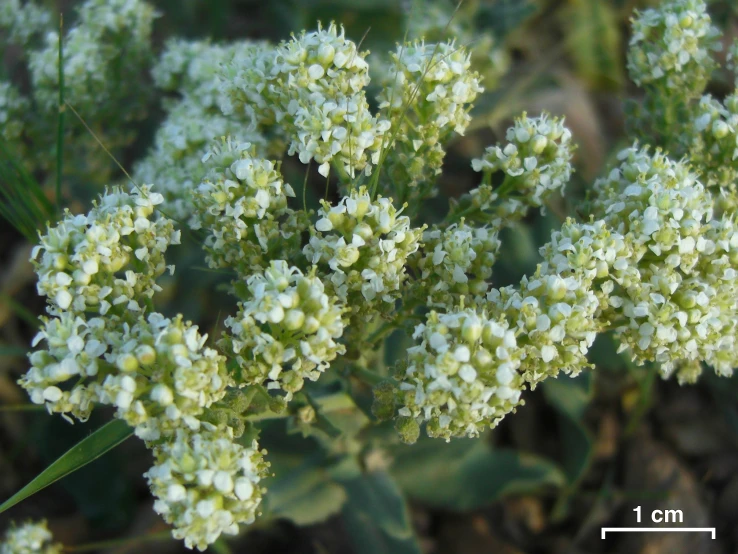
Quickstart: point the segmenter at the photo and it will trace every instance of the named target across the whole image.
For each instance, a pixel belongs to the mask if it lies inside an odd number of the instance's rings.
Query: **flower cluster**
[[[194,102],[187,98],[172,107],[166,119],[158,129],[149,153],[134,166],[133,178],[137,182],[154,182],[165,200],[164,204],[167,214],[179,221],[186,222],[193,212],[192,191],[204,177],[208,166],[202,162],[202,158],[212,146],[213,141],[218,137],[230,136],[238,132],[242,135],[247,134],[251,144],[257,144],[261,137],[255,133],[247,133],[231,120],[217,113],[212,113],[205,110],[199,102]]]
[[[650,270],[663,275],[676,268],[688,272],[697,261],[699,254],[697,244],[700,240],[702,225],[712,218],[712,198],[686,163],[673,161],[659,150],[650,155],[648,147],[633,146],[618,153],[619,166],[611,171],[607,177],[597,180],[594,185],[596,197],[592,210],[611,227],[626,237],[633,247],[637,262],[644,267],[658,261],[666,265]]]
[[[154,509],[169,523],[174,526],[173,537],[185,540],[185,544],[189,549],[195,547],[203,551],[223,534],[236,535],[240,524],[251,524],[257,515],[263,492],[258,483],[266,474],[268,465],[263,459],[264,452],[259,450],[255,440],[248,449],[233,441],[231,437],[205,433],[192,435],[180,431],[174,440],[154,448],[155,464],[145,475],[156,498]]]
[[[315,381],[337,355],[345,353],[345,346],[336,342],[343,334],[345,323],[342,316],[344,309],[335,296],[326,294],[323,284],[313,271],[307,276],[284,261],[272,261],[264,272],[251,275],[247,280],[248,296],[240,305],[238,314],[225,320],[231,333],[223,340],[226,350],[235,355],[240,367],[239,384],[267,384],[267,388],[285,390],[289,398],[303,387],[305,379]]]
[[[51,12],[34,2],[19,0],[7,0],[0,4],[0,28],[7,30],[9,41],[25,47],[36,37],[49,30],[52,23]]]
[[[698,356],[715,369],[717,375],[730,376],[738,365],[737,349],[738,345],[738,227],[735,222],[734,215],[710,222],[704,236],[705,242],[702,256],[696,268],[696,274],[703,285],[702,291],[709,299],[710,319],[704,319],[694,327],[695,342],[699,349]],[[698,295],[681,295],[691,325],[697,323],[695,307],[702,298]],[[694,381],[699,374],[689,375],[680,371],[678,375],[680,381]]]
[[[479,305],[488,291],[489,282],[501,243],[498,237],[498,229],[493,227],[471,227],[463,221],[459,224],[453,224],[443,229],[437,226],[425,231],[421,248],[412,261],[420,273],[420,279],[416,281],[428,306],[438,307],[458,305],[463,295],[467,305]]]
[[[240,276],[246,277],[256,269],[267,267],[270,259],[293,257],[299,253],[302,230],[307,230],[306,213],[292,211],[287,204],[287,198],[295,196],[292,187],[283,181],[278,164],[255,156],[254,150],[250,144],[225,139],[220,146],[214,148],[206,160],[211,166],[204,179],[193,192],[193,202],[198,214],[191,224],[194,229],[203,228],[208,232],[205,243],[209,267],[234,269]]]
[[[408,25],[408,36],[413,39],[421,39],[427,42],[439,42],[452,38],[459,44],[467,45],[471,51],[472,69],[480,73],[483,78],[487,90],[495,88],[504,74],[509,70],[510,57],[503,45],[499,44],[491,33],[485,32],[476,25],[479,15],[479,6],[475,4],[455,5],[449,2],[439,1],[422,2],[415,0],[415,4],[411,10]]]
[[[408,257],[418,249],[423,229],[413,229],[407,216],[400,215],[402,211],[396,209],[389,198],[379,197],[374,201],[365,187],[361,187],[342,199],[338,205],[332,207],[325,201],[319,212],[313,233],[303,251],[310,263],[315,264],[330,277],[325,281],[330,291],[348,306],[354,315],[360,314],[364,316],[392,308],[396,299],[400,297],[402,284],[407,277],[406,268]]]
[[[159,288],[155,280],[165,269],[163,254],[169,245],[177,243],[180,236],[173,230],[171,221],[155,213],[163,198],[145,187],[129,195],[118,188],[106,193],[87,215],[67,215],[62,222],[48,230],[32,257],[40,277],[39,292],[49,297],[51,319],[46,319],[34,345],[44,340],[46,345],[30,355],[31,368],[19,383],[28,390],[33,403],[44,404],[52,411],[86,420],[95,402],[116,407],[115,415],[134,427],[137,435],[153,449],[156,462],[147,475],[157,501],[154,508],[174,527],[173,535],[203,550],[223,533],[236,533],[239,523],[253,521],[263,492],[257,486],[266,466],[255,442],[249,450],[234,441],[244,430],[243,420],[211,423],[212,412],[229,408],[226,393],[235,383],[226,368],[226,358],[205,344],[207,337],[180,315],[170,319],[147,309],[153,293]],[[306,314],[305,325],[311,325],[321,299],[304,293],[304,303],[294,302]],[[315,357],[303,347],[305,358]],[[295,286],[303,294],[301,282]]]
[[[392,122],[393,143],[388,145],[387,170],[391,181],[400,182],[411,189],[423,185],[423,191],[417,191],[422,197],[430,194],[432,189],[426,190],[440,172],[445,154],[443,145],[454,132],[462,136],[471,119],[468,113],[472,103],[482,90],[479,74],[471,70],[471,54],[453,41],[430,44],[421,41],[400,45],[393,55],[378,101],[381,113]]]
[[[0,554],[61,554],[63,550],[62,545],[53,543],[53,537],[47,526],[46,521],[34,522],[29,521],[19,526],[13,525],[6,533],[0,545]]]
[[[277,48],[273,74],[280,83],[279,98],[291,127],[290,153],[297,153],[304,164],[313,159],[319,164],[319,172],[327,177],[332,160],[336,158],[339,169],[353,177],[357,171],[371,172],[371,163],[377,164],[383,134],[389,129],[389,121],[374,118],[369,109],[364,90],[369,83],[368,66],[364,53],[359,52],[355,43],[345,38],[344,31],[331,24],[328,28],[301,34]]]
[[[689,158],[693,165],[700,169],[700,177],[704,184],[713,192],[716,211],[731,213],[738,207],[738,91],[728,96],[721,102],[708,95],[702,97],[696,107],[694,118],[694,134],[690,137]]]
[[[636,362],[657,361],[666,375],[686,364],[688,370],[684,379],[693,379],[698,372],[696,362],[705,361],[722,373],[732,372],[733,357],[730,353],[735,334],[736,302],[733,292],[736,267],[734,254],[735,230],[730,215],[712,221],[712,199],[690,168],[682,162],[671,161],[658,151],[650,156],[645,148],[632,147],[619,154],[620,166],[594,185],[599,196],[595,206],[607,224],[621,233],[633,250],[633,263],[639,275],[626,286],[616,290],[609,299],[618,336],[624,349],[629,347]]]
[[[519,371],[520,352],[515,335],[504,319],[494,319],[472,309],[461,309],[455,312],[442,313],[430,312],[425,323],[416,327],[413,337],[421,340],[419,344],[408,349],[408,362],[399,384],[403,404],[398,415],[426,422],[429,436],[446,438],[465,436],[476,436],[486,428],[493,427],[508,413],[521,404],[522,377]]]
[[[0,137],[15,148],[20,160],[24,159],[26,153],[22,139],[22,136],[27,125],[24,122],[24,113],[30,106],[28,99],[22,96],[16,87],[10,83],[0,81]]]
[[[572,173],[571,161],[573,150],[570,131],[564,126],[564,121],[544,113],[540,117],[528,118],[526,114],[516,119],[514,125],[506,131],[507,144],[489,147],[482,158],[473,160],[472,166],[475,171],[484,173],[483,185],[472,193],[472,198],[483,211],[491,211],[507,221],[524,217],[529,207],[542,207],[549,196],[556,190],[562,192]],[[492,177],[497,172],[501,172],[505,178],[493,193],[491,187]]]
[[[98,376],[103,355],[107,351],[105,327],[113,324],[99,317],[86,319],[72,313],[63,313],[59,317],[42,319],[42,325],[32,344],[36,348],[43,340],[46,344],[45,348],[34,351],[29,357],[31,366],[25,375],[19,380],[19,384],[27,391],[33,404],[45,405],[49,413],[62,413],[66,419],[69,415],[86,422],[99,396],[99,383]],[[68,382],[73,380],[74,385],[69,387]]]
[[[135,428],[137,436],[148,441],[154,441],[173,434],[179,428],[198,430],[200,426],[199,416],[212,404],[225,396],[227,386],[233,384],[225,368],[225,357],[204,345],[208,335],[200,335],[197,327],[183,321],[181,315],[171,321],[157,313],[151,313],[146,320],[142,318],[133,325],[124,322],[120,333],[107,337],[111,352],[105,359],[118,370],[108,373],[99,388],[101,402],[117,407],[117,416]]]
[[[32,258],[39,279],[37,287],[40,295],[48,297],[50,304],[49,313],[56,316],[61,310],[79,314],[94,312],[105,316],[111,309],[138,312],[142,310],[141,302],[152,297],[159,288],[155,281],[166,269],[164,255],[169,245],[178,244],[180,239],[179,231],[175,231],[172,221],[155,213],[155,207],[163,202],[163,197],[145,185],[129,194],[116,187],[107,192],[87,215],[73,215],[67,211],[63,220],[41,237],[41,244],[34,248]]]
[[[232,142],[247,142],[259,153],[266,152],[267,144],[253,117],[236,117],[224,114],[221,109],[224,98],[219,79],[220,68],[236,56],[255,47],[250,43],[234,43],[230,45],[214,45],[207,41],[170,40],[152,71],[155,84],[164,91],[180,93],[180,98],[166,103],[167,117],[157,130],[153,145],[146,156],[135,165],[134,179],[140,182],[154,182],[165,198],[167,213],[185,223],[190,218],[194,209],[192,191],[202,180],[212,164],[203,163],[202,158],[211,152],[214,144],[226,137],[233,137]]]
[[[571,179],[573,146],[563,120],[544,115],[516,119],[503,144],[488,148],[472,165],[482,183],[428,230],[410,219],[422,198],[432,195],[449,137],[466,132],[472,102],[482,90],[470,53],[452,42],[402,44],[382,73],[379,112],[372,115],[365,95],[370,76],[366,55],[334,23],[274,46],[248,42],[218,45],[203,41],[170,41],[152,75],[157,87],[172,94],[163,104],[167,114],[147,157],[136,166],[136,180],[157,180],[161,191],[110,189],[85,216],[68,213],[41,236],[32,260],[49,307],[29,358],[31,367],[19,382],[34,402],[68,418],[87,419],[95,404],[109,405],[153,451],[155,462],[147,475],[159,512],[188,547],[203,549],[258,516],[267,467],[251,426],[265,413],[289,416],[301,432],[323,431],[330,422],[311,401],[314,384],[340,356],[347,355],[335,376],[349,375],[375,384],[384,377],[371,371],[394,351],[379,341],[411,331],[415,343],[395,365],[395,377],[376,386],[377,417],[396,417],[396,428],[405,442],[417,440],[421,423],[430,437],[476,437],[522,404],[522,391],[559,374],[575,375],[590,367],[587,356],[598,332],[613,331],[636,364],[656,363],[665,376],[675,373],[681,382],[694,381],[705,364],[728,376],[738,364],[738,229],[736,218],[738,95],[719,100],[702,95],[718,39],[701,0],[672,0],[658,10],[646,10],[637,18],[628,63],[635,79],[647,87],[645,126],[679,121],[681,133],[669,143],[669,128],[655,134],[666,142],[623,149],[613,170],[595,182],[587,220],[567,219],[540,250],[541,264],[515,286],[493,288],[492,271],[500,249],[499,231],[545,203]],[[113,106],[135,81],[132,73],[148,55],[153,10],[139,0],[88,0],[80,10],[80,24],[67,35],[69,99]],[[169,210],[202,237],[209,267],[234,273],[229,291],[238,299],[216,352],[198,328],[180,315],[168,318],[152,309],[169,246],[180,243]],[[282,178],[280,158],[287,152],[317,163],[323,177],[335,170],[342,198],[333,204],[324,199],[317,214],[288,205],[295,192]],[[40,105],[54,108],[53,34],[46,50],[30,55]],[[14,115],[27,105],[10,85],[0,85],[0,122],[6,139],[25,139],[26,130]],[[29,526],[12,532],[17,544],[56,553],[46,528]],[[132,78],[119,90],[110,90],[113,67]],[[652,91],[673,90],[660,105]],[[377,190],[399,196],[401,208]],[[9,15],[0,7],[0,26]]]
[[[218,74],[222,65],[229,62],[241,49],[248,48],[250,43],[234,42],[226,45],[214,44],[207,40],[191,41],[183,39],[171,39],[166,44],[151,72],[155,85],[161,90],[175,93],[188,97],[205,107],[218,107],[222,99],[219,85]]]
[[[281,124],[285,117],[285,113],[276,98],[281,88],[273,77],[275,70],[275,48],[267,43],[246,43],[235,52],[234,56],[221,66],[218,80],[220,108],[223,114],[253,122],[260,130],[286,139],[286,133]]]
[[[628,68],[631,78],[639,85],[657,87],[664,95],[677,94],[684,95],[688,93],[697,94],[703,89],[716,63],[711,54],[720,49],[719,32],[711,23],[704,0],[671,0],[658,8],[645,10],[637,14],[632,23],[632,32],[628,57]]]
[[[146,304],[159,288],[155,281],[165,270],[164,254],[170,244],[179,244],[179,232],[174,231],[171,221],[155,214],[155,206],[162,201],[161,196],[151,192],[147,186],[129,195],[116,187],[105,194],[87,215],[66,214],[65,218],[41,237],[41,244],[33,250],[32,260],[39,278],[37,287],[39,294],[48,298],[50,318],[44,318],[42,327],[34,341],[34,347],[44,340],[47,348],[33,352],[30,357],[31,367],[19,383],[28,390],[34,403],[45,404],[50,412],[69,413],[81,420],[87,419],[94,402],[98,401],[105,356],[113,338],[131,318],[136,318],[146,310]],[[71,379],[77,380],[71,388],[61,385]]]
[[[588,281],[578,276],[562,276],[553,272],[547,272],[540,267],[532,278],[524,277],[517,289],[510,287],[500,290],[494,289],[487,295],[492,313],[503,313],[518,336],[520,364],[519,370],[527,382],[534,386],[545,378],[556,375],[561,371],[573,376],[590,367],[586,359],[586,355],[601,327],[600,322],[594,317],[599,308],[599,302]]]
[[[630,262],[634,257],[633,246],[624,236],[607,226],[603,220],[593,218],[587,223],[579,223],[569,217],[562,225],[561,229],[552,233],[551,240],[539,250],[544,260],[544,272],[556,275],[568,275],[574,277],[593,292],[599,303],[599,308],[595,314],[596,318],[607,321],[611,295],[617,287],[628,288],[639,280],[638,268]]]
[[[389,122],[375,118],[370,112],[364,89],[369,83],[368,66],[365,57],[334,23],[327,28],[302,34],[274,48],[258,49],[241,56],[237,56],[224,68],[222,77],[224,98],[222,105],[224,113],[258,114],[257,119],[264,123],[278,122],[289,141],[289,154],[297,154],[303,163],[315,160],[322,175],[327,176],[333,163],[340,172],[353,177],[358,172],[370,173],[372,164],[377,163],[383,135],[389,129]]]
[[[142,67],[151,57],[151,32],[156,13],[152,6],[140,0],[88,0],[79,8],[79,24],[71,29],[64,38],[64,60],[63,69],[66,100],[79,111],[95,111],[112,109],[125,98],[125,118],[136,118],[143,109],[141,91],[146,89],[141,80]],[[57,110],[59,77],[58,58],[59,37],[57,32],[48,32],[44,49],[31,52],[29,62],[36,100],[46,111]]]

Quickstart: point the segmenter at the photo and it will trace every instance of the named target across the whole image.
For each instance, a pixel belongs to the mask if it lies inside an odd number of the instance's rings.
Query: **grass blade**
[[[133,434],[133,429],[127,425],[124,421],[116,419],[99,428],[70,449],[18,492],[0,505],[0,513],[5,511],[48,486],[93,461],[124,441]]]
[[[58,67],[59,95],[57,135],[56,156],[56,198],[57,210],[60,214],[62,210],[61,205],[62,196],[61,194],[62,184],[63,158],[64,124],[64,114],[65,110],[64,89],[63,42],[63,14],[60,14],[59,29],[58,52]]]
[[[39,229],[54,216],[55,208],[45,195],[41,187],[23,166],[9,144],[4,139],[0,138],[0,215],[28,239],[32,243],[37,242]]]

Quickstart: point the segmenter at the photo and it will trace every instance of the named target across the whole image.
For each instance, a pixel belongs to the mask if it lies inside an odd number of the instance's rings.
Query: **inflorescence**
[[[423,426],[431,437],[476,437],[524,403],[525,391],[558,374],[575,375],[591,367],[587,355],[598,333],[613,331],[632,360],[691,383],[707,365],[728,376],[738,364],[738,230],[731,209],[736,206],[738,92],[722,100],[702,95],[712,69],[718,35],[701,0],[674,0],[636,16],[629,58],[630,75],[647,90],[643,105],[631,113],[639,140],[620,152],[608,174],[595,182],[588,217],[567,219],[542,248],[539,266],[515,286],[493,287],[493,266],[499,255],[501,230],[551,202],[571,178],[574,146],[564,121],[546,114],[516,118],[502,142],[471,163],[481,183],[452,206],[445,220],[429,226],[414,221],[418,201],[434,195],[448,140],[468,128],[472,103],[484,88],[469,51],[455,41],[414,40],[399,46],[377,71],[382,87],[373,113],[368,99],[369,57],[334,24],[296,35],[278,45],[170,40],[153,71],[155,87],[173,94],[165,104],[166,117],[147,156],[136,165],[134,179],[155,185],[108,189],[86,215],[66,214],[42,234],[32,258],[48,308],[30,356],[31,368],[19,381],[34,402],[69,419],[86,420],[96,405],[109,405],[153,451],[155,463],[146,475],[160,513],[186,545],[203,550],[223,533],[232,534],[258,516],[268,465],[256,439],[238,440],[248,425],[244,411],[253,397],[265,398],[276,413],[333,368],[349,372],[374,355],[386,331],[403,330],[415,342],[394,363],[394,373],[376,388],[376,414],[395,419],[402,440],[413,442]],[[124,69],[133,71],[147,55],[153,9],[138,0],[119,0],[113,9],[91,0],[81,10],[81,24],[69,32],[68,95],[82,105],[98,99],[114,107],[118,91],[110,91],[108,74],[117,49],[102,47],[109,40],[128,43]],[[168,318],[154,309],[169,249],[179,243],[182,224],[202,238],[208,266],[232,273],[233,308],[216,343],[179,314]],[[341,198],[309,213],[283,175],[280,159],[289,154],[338,181]],[[41,106],[55,101],[45,95],[55,87],[54,35],[29,59]],[[43,524],[11,529],[1,552],[57,552]],[[0,115],[6,140],[26,132],[13,116],[26,105],[18,90],[0,86]],[[0,25],[13,18],[29,21],[26,32],[10,36],[22,44],[48,22],[26,7],[15,14],[0,10]],[[677,125],[684,133],[664,133],[664,125]],[[309,405],[303,419],[315,419]]]

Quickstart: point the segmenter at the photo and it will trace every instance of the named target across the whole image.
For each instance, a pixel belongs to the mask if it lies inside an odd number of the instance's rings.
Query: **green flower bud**
[[[420,431],[419,425],[414,418],[401,416],[395,419],[395,428],[402,442],[406,444],[414,444],[419,437]]]

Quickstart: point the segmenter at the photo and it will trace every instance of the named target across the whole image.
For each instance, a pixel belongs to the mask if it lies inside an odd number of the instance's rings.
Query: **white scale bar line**
[[[711,539],[716,539],[716,528],[681,528],[671,527],[655,528],[633,527],[629,528],[619,527],[604,527],[601,531],[601,538],[605,539],[607,532],[707,532],[711,533]]]

